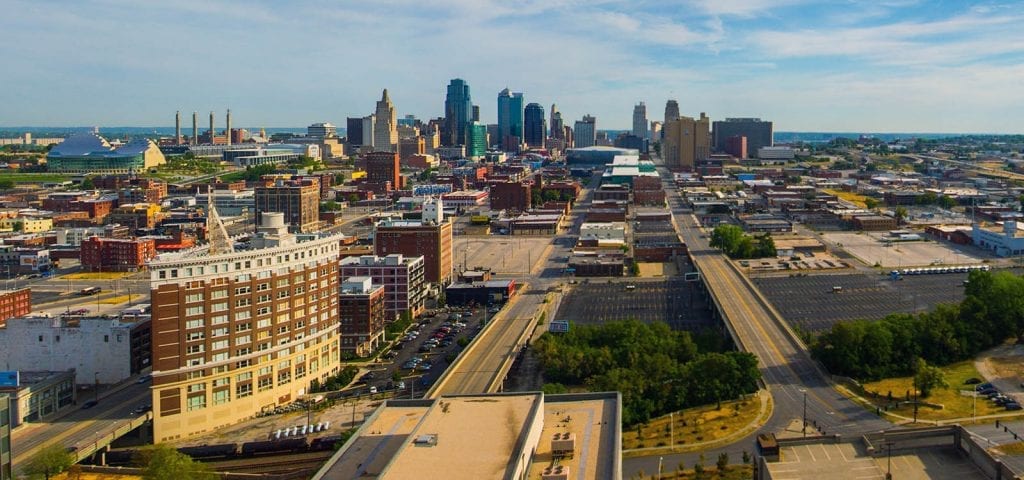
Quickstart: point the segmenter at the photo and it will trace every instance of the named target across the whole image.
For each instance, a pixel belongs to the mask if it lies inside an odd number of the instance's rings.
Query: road
[[[90,409],[83,410],[76,406],[64,416],[47,422],[29,424],[14,431],[11,438],[14,468],[21,468],[42,446],[57,442],[67,447],[75,447],[82,451],[99,440],[101,444],[116,429],[124,426],[128,421],[138,418],[141,414],[135,414],[131,411],[140,406],[149,404],[151,397],[148,383],[138,385],[133,377],[118,387],[112,387],[101,393],[99,403]],[[78,397],[78,406],[93,399],[94,391],[81,391]]]
[[[734,331],[740,348],[755,354],[759,359],[763,379],[774,401],[774,412],[767,424],[757,433],[783,431],[793,420],[802,421],[805,406],[807,422],[817,425],[826,434],[856,435],[891,428],[892,424],[865,410],[833,389],[829,381],[816,366],[802,347],[794,343],[780,325],[771,318],[772,313],[759,302],[753,285],[740,274],[719,251],[709,246],[707,236],[685,204],[668,171],[663,167],[658,167],[678,231],[709,289],[715,292],[729,324]],[[659,456],[624,459],[624,473],[627,478],[641,471],[649,473],[657,471]],[[733,461],[739,459],[743,451],[752,452],[756,432],[726,448],[705,453],[706,458],[713,462],[719,452],[727,452]],[[674,466],[682,462],[692,466],[697,454],[660,455],[665,465]]]

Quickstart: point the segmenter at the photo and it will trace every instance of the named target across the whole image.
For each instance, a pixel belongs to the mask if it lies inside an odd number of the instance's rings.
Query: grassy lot
[[[120,295],[104,299],[98,300],[98,303],[114,305],[128,302],[131,296],[127,295]],[[134,295],[135,298],[139,298],[139,295]]]
[[[961,390],[969,391],[974,389],[974,385],[965,385],[964,381],[970,378],[982,378],[971,360],[948,365],[942,368],[948,388],[934,390],[929,398],[922,400],[930,404],[941,405],[942,409],[926,405],[919,406],[918,418],[928,420],[942,420],[958,418],[971,418],[973,410],[973,397],[960,395]],[[894,403],[904,401],[897,407],[890,407],[889,411],[907,417],[913,417],[913,406],[906,402],[906,393],[910,390],[912,399],[912,377],[899,377],[863,384],[867,397],[876,406],[883,408],[889,403],[888,394],[892,393]],[[984,398],[978,398],[976,405],[978,416],[1007,412],[1005,410]]]
[[[823,192],[829,194],[835,195],[839,198],[857,205],[859,208],[866,208],[866,201],[868,197],[851,192],[848,192],[840,190],[824,189]]]
[[[678,465],[663,465],[663,471],[660,477],[656,474],[659,472],[644,472],[645,476],[635,476],[631,478],[637,479],[658,478],[665,480],[696,480],[700,479],[709,480],[748,480],[753,477],[753,465],[730,465],[722,472],[718,472],[715,466],[715,459],[707,459],[703,465],[704,471],[702,475],[697,475],[695,471],[692,469],[693,465],[687,465],[688,470],[680,469]],[[739,459],[729,459],[733,462],[737,462]]]
[[[722,403],[722,409],[716,409],[714,405],[696,407],[653,419],[646,423],[623,430],[622,449],[665,447],[667,451],[671,441],[675,442],[674,451],[688,451],[688,444],[711,442],[731,435],[749,425],[757,419],[760,408],[760,401],[757,397]],[[674,427],[670,427],[670,423],[674,418]],[[700,447],[707,448],[707,444]]]
[[[1018,442],[1016,443],[1012,443],[999,446],[993,449],[1005,455],[1024,455],[1024,442]]]
[[[114,280],[121,279],[129,274],[126,272],[81,272],[79,273],[75,273],[63,275],[61,279],[78,280]]]
[[[70,180],[71,176],[55,173],[0,173],[0,181],[9,180],[15,183],[35,183],[60,182]]]

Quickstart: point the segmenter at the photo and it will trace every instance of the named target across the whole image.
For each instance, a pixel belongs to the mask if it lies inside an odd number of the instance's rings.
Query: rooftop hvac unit
[[[561,433],[554,433],[552,439],[551,450],[554,455],[573,455],[575,448],[575,434],[567,432]]]
[[[568,480],[570,475],[568,466],[558,465],[560,466],[551,466],[547,467],[542,471],[541,480]]]

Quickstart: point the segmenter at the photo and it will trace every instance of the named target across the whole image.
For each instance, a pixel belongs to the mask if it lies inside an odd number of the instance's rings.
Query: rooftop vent
[[[422,434],[424,435],[419,435],[414,439],[413,444],[416,446],[427,447],[431,447],[437,445],[437,434]]]
[[[573,455],[575,448],[575,434],[567,432],[562,433],[553,433],[551,448],[553,454],[557,456]]]

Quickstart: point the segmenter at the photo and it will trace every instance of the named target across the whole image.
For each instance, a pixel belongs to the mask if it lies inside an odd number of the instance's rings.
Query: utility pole
[[[803,437],[807,437],[807,390],[802,388],[798,390],[803,393],[803,414],[802,429]]]

